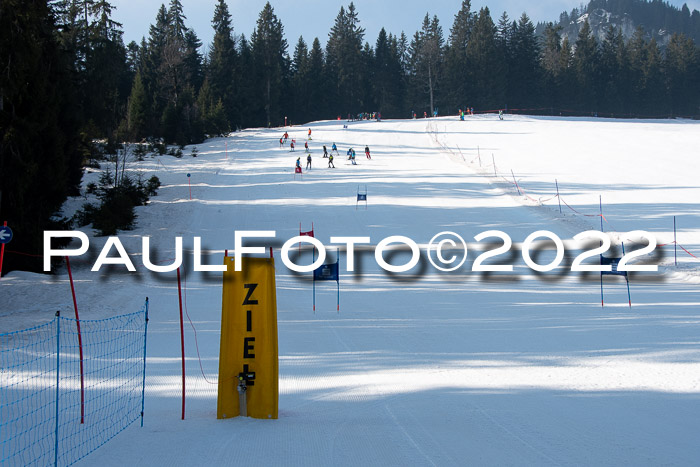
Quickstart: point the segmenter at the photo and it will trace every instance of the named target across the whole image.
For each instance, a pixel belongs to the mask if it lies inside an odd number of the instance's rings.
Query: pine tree
[[[187,29],[184,23],[185,17],[183,12],[182,3],[178,0],[171,0],[170,6],[167,13],[168,24],[165,30],[165,42],[162,52],[162,62],[159,68],[159,87],[164,96],[166,102],[173,108],[178,108],[180,95],[187,86],[185,66],[185,55],[186,51],[185,34]]]
[[[77,14],[80,19],[71,18],[71,23],[79,29],[75,31],[68,30],[61,34],[64,38],[63,43],[69,46],[76,54],[75,70],[80,84],[78,88],[79,98],[83,111],[84,131],[90,138],[111,138],[125,112],[126,103],[133,76],[126,62],[126,50],[122,38],[121,24],[111,19],[113,7],[109,2],[102,0],[96,2],[88,1],[78,5],[76,1],[68,8],[69,16]]]
[[[427,13],[424,18],[421,30],[417,32],[411,44],[411,60],[413,87],[417,97],[427,94],[428,100],[427,104],[431,117],[435,110],[436,93],[442,76],[444,61],[444,40],[442,36],[442,29],[436,15],[431,19]],[[415,103],[419,108],[424,106],[421,99]]]
[[[258,126],[262,125],[260,116],[260,97],[257,93],[258,82],[258,78],[255,73],[254,60],[253,54],[250,43],[246,38],[245,34],[241,34],[237,41],[238,45],[237,61],[238,79],[238,84],[235,91],[236,98],[237,114],[235,121],[238,126]]]
[[[700,107],[700,77],[700,55],[698,49],[691,39],[681,34],[674,34],[668,44],[665,55],[664,66],[666,73],[666,83],[669,93],[672,114],[678,116],[696,115]]]
[[[509,92],[508,101],[511,106],[525,108],[534,108],[540,100],[540,91],[539,87],[541,70],[539,61],[540,47],[535,32],[534,26],[527,15],[524,12],[519,20],[511,38],[511,59],[509,63]]]
[[[59,45],[60,32],[55,22],[56,16],[45,0],[4,0],[0,5],[0,75],[0,210],[15,234],[11,249],[30,254],[40,254],[42,247],[43,231],[59,227],[51,219],[61,206],[68,194],[76,194],[82,171],[80,167],[81,160],[78,110],[76,106],[75,57]],[[42,270],[40,261],[32,261],[28,256],[5,256],[4,273],[19,267],[37,271]]]
[[[213,98],[215,102],[221,99],[228,121],[231,125],[240,123],[238,112],[236,86],[237,86],[238,70],[236,65],[237,57],[230,14],[225,0],[218,0],[212,22],[214,33],[213,43],[210,48],[207,74]]]
[[[309,67],[308,46],[301,35],[295,47],[292,59],[291,72],[291,92],[289,97],[292,105],[291,117],[293,121],[299,122],[308,117],[309,111],[310,73]]]
[[[565,63],[561,60],[562,52],[562,39],[560,34],[562,27],[558,25],[556,26],[550,22],[545,27],[543,43],[540,59],[543,71],[542,79],[544,87],[547,91],[543,97],[546,105],[552,108],[561,106],[561,95],[566,91],[562,84],[562,78],[564,71]]]
[[[156,16],[156,22],[149,27],[149,38],[146,46],[141,48],[144,52],[144,61],[141,78],[149,96],[151,104],[151,115],[152,119],[149,125],[149,134],[154,135],[159,134],[160,118],[167,103],[167,96],[165,91],[162,86],[162,81],[161,70],[163,66],[165,49],[167,42],[167,34],[169,26],[169,19],[167,9],[162,4]]]
[[[197,92],[201,86],[203,81],[202,56],[199,51],[199,48],[203,45],[193,29],[187,29],[184,38],[184,58],[183,58],[185,82]]]
[[[363,110],[360,105],[360,82],[359,78],[362,72],[362,49],[365,30],[359,26],[359,17],[352,1],[346,10],[342,7],[329,34],[329,38],[326,47],[326,60],[329,78],[331,85],[329,100],[335,103],[337,110],[354,114]]]
[[[470,78],[473,84],[473,94],[470,107],[493,109],[500,108],[505,99],[505,77],[503,71],[503,62],[498,51],[498,44],[496,38],[496,29],[488,8],[484,7],[480,11],[477,17],[467,49],[467,55],[470,66]]]
[[[644,98],[644,89],[645,85],[644,72],[646,60],[646,49],[647,45],[644,36],[644,29],[640,26],[638,26],[628,44],[628,50],[630,73],[631,79],[628,85],[630,100],[630,104],[631,108],[638,112],[643,108]]]
[[[403,86],[403,79],[397,41],[395,37],[388,35],[383,27],[378,36],[375,48],[374,75],[374,99],[377,104],[377,110],[385,117],[398,117],[402,116]]]
[[[324,54],[320,42],[318,38],[314,38],[308,57],[307,64],[308,72],[309,76],[308,81],[309,91],[308,96],[309,114],[306,118],[310,120],[318,120],[329,116],[328,104],[326,100],[328,83]]]
[[[606,35],[601,45],[600,51],[599,74],[599,88],[597,94],[602,97],[598,107],[604,112],[609,114],[617,112],[624,113],[627,101],[626,90],[629,85],[629,80],[627,74],[627,64],[625,46],[621,31],[610,26],[606,32]]]
[[[282,89],[288,69],[287,50],[287,43],[284,37],[282,24],[268,1],[260,13],[257,22],[257,27],[251,37],[251,44],[255,74],[257,81],[257,94],[261,98],[265,121],[260,122],[259,117],[255,120],[270,127],[273,121],[277,124],[283,119],[282,98],[283,94]]]
[[[667,96],[668,95],[664,80],[663,71],[663,60],[661,51],[655,39],[653,37],[647,44],[645,52],[644,77],[643,104],[643,114],[646,116],[652,116],[661,117],[670,114],[671,110]]]
[[[150,120],[150,104],[146,90],[139,71],[135,76],[130,96],[127,116],[128,122],[128,135],[131,141],[140,140],[148,135],[148,123]]]
[[[452,108],[446,108],[445,111],[456,111],[455,106],[462,108],[466,105],[466,101],[470,93],[468,75],[469,66],[466,51],[473,27],[475,19],[475,15],[471,10],[471,0],[463,0],[460,10],[455,16],[454,22],[450,32],[448,47],[445,58],[445,69],[449,92],[448,97]]]
[[[596,88],[598,68],[598,59],[599,55],[597,42],[591,31],[588,21],[585,21],[583,26],[580,31],[576,43],[574,58],[574,66],[577,79],[577,89],[578,93],[577,105],[578,109],[587,112],[597,112]]]

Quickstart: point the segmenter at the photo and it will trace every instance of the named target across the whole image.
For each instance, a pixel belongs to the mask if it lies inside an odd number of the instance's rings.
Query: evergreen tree
[[[51,219],[69,194],[76,194],[81,175],[81,162],[79,126],[79,112],[75,105],[78,99],[74,93],[76,88],[75,57],[59,46],[61,34],[55,22],[56,17],[45,0],[4,0],[0,4],[0,98],[0,210],[14,231],[13,250],[35,255],[41,252],[44,231],[59,227]],[[4,273],[19,267],[40,272],[42,263],[26,256],[5,256]]]
[[[672,114],[678,116],[696,115],[700,109],[700,56],[697,48],[691,39],[681,34],[674,34],[671,38],[666,49],[664,64],[666,75],[666,84],[668,88]]]
[[[314,38],[307,62],[309,92],[308,90],[309,115],[304,118],[311,120],[315,120],[334,115],[327,112],[330,112],[326,98],[328,92],[328,82],[324,54],[320,42],[318,38]]]
[[[374,99],[377,105],[377,111],[381,112],[382,116],[395,118],[402,116],[403,86],[403,79],[397,39],[391,35],[388,35],[383,27],[378,36],[375,48],[374,75]]]
[[[171,0],[170,6],[167,13],[168,23],[165,36],[165,42],[162,52],[162,60],[159,70],[159,87],[164,96],[165,100],[171,108],[176,108],[179,104],[178,100],[181,94],[188,84],[186,79],[185,62],[185,34],[187,30],[184,23],[185,18],[182,8],[182,3],[178,0]]]
[[[599,55],[597,42],[591,31],[588,21],[585,21],[583,26],[580,31],[576,43],[574,58],[574,66],[577,79],[577,108],[582,111],[589,112],[597,112],[596,89],[598,66],[598,59]]]
[[[445,55],[445,69],[449,92],[447,96],[452,105],[444,110],[449,112],[456,111],[457,107],[464,108],[470,92],[468,76],[469,66],[466,52],[475,20],[475,15],[471,10],[471,0],[463,0],[460,10],[455,16],[454,22],[450,31],[449,42],[449,46]]]
[[[508,103],[515,108],[535,108],[540,100],[540,91],[539,86],[541,78],[541,72],[539,59],[540,53],[540,47],[535,32],[534,26],[527,15],[523,13],[514,30],[511,39],[512,58],[509,62],[509,90]]]
[[[558,79],[560,92],[559,96],[560,100],[559,102],[560,108],[569,109],[575,107],[575,95],[571,92],[575,87],[576,80],[574,76],[573,55],[573,48],[567,37],[562,42],[560,58],[560,74]]]
[[[284,84],[285,76],[288,72],[287,43],[284,37],[282,24],[275,14],[271,5],[268,1],[260,13],[257,22],[257,27],[251,37],[251,45],[255,75],[257,79],[257,95],[261,97],[262,109],[264,113],[264,122],[256,115],[255,121],[270,127],[273,121],[277,124],[283,119],[282,99],[283,95],[282,89]]]
[[[514,50],[512,46],[514,32],[517,27],[517,23],[511,21],[506,11],[504,11],[499,19],[496,29],[496,43],[501,69],[502,77],[501,81],[503,88],[502,94],[504,100],[498,103],[498,108],[507,107],[507,98],[510,80],[518,78],[511,75],[511,63],[513,60]]]
[[[218,0],[212,22],[214,33],[213,43],[210,48],[207,74],[214,102],[221,100],[226,114],[227,119],[230,125],[240,123],[236,99],[237,95],[236,89],[238,74],[238,70],[236,65],[237,57],[230,14],[225,0]]]
[[[489,109],[500,108],[505,99],[505,77],[503,71],[503,61],[500,55],[496,38],[496,28],[490,15],[489,8],[483,7],[477,17],[467,49],[467,55],[470,66],[470,79],[473,84],[473,95],[470,106],[483,109]]]
[[[361,67],[359,71],[359,89],[360,93],[359,102],[360,108],[362,108],[364,112],[369,112],[376,109],[376,104],[374,98],[374,91],[373,84],[375,77],[375,72],[374,65],[375,61],[374,50],[367,41],[362,49],[361,58]]]
[[[669,114],[671,110],[670,106],[668,105],[667,92],[664,81],[663,70],[663,60],[661,51],[655,39],[653,37],[647,44],[646,49],[644,54],[646,59],[644,66],[644,82],[642,115],[661,117]]]
[[[121,25],[110,18],[114,7],[108,2],[103,0],[97,1],[86,0],[82,2],[65,0],[56,3],[56,13],[63,26],[57,33],[63,49],[72,59],[77,87],[76,92],[78,101],[82,111],[83,130],[88,138],[97,138],[112,137],[114,131],[125,112],[126,101],[133,76],[126,62],[126,49],[122,40]]]
[[[436,15],[431,19],[426,12],[421,30],[417,32],[411,44],[411,66],[414,94],[418,100],[413,103],[420,108],[428,108],[431,116],[434,115],[436,96],[439,82],[442,76],[444,61],[444,40],[442,36],[442,29]],[[428,97],[427,103],[424,98]]]
[[[192,29],[188,29],[185,34],[184,39],[184,56],[183,60],[184,64],[184,72],[185,82],[195,90],[198,91],[202,84],[203,80],[203,71],[202,66],[203,58],[199,51],[202,44],[196,34]]]
[[[130,96],[127,116],[128,122],[128,135],[131,141],[140,140],[148,135],[148,123],[150,120],[150,105],[145,87],[141,78],[140,71],[135,76]]]
[[[626,112],[627,99],[626,90],[629,85],[629,79],[627,75],[627,63],[625,46],[621,31],[610,26],[606,32],[606,35],[601,45],[600,51],[599,74],[599,84],[598,95],[602,97],[598,107],[604,112],[609,114],[617,112],[622,113]]]
[[[562,39],[560,33],[563,28],[550,22],[545,27],[542,50],[540,59],[543,71],[542,79],[544,87],[547,91],[543,96],[544,104],[552,108],[561,106],[561,94],[567,90],[563,87],[562,78],[566,65],[561,59],[562,53]]]
[[[643,108],[644,90],[645,85],[644,72],[646,61],[646,49],[647,45],[644,36],[644,29],[639,25],[628,44],[629,69],[630,75],[630,80],[627,84],[629,91],[631,108],[638,112]]]
[[[359,26],[359,19],[354,4],[351,2],[346,11],[342,6],[329,35],[326,47],[326,61],[329,79],[332,86],[329,97],[330,101],[335,103],[337,111],[355,114],[362,110],[360,100],[361,93],[360,88],[360,78],[363,66],[362,55],[362,47],[365,30]]]
[[[261,98],[257,93],[258,84],[258,78],[254,70],[254,58],[250,43],[243,33],[238,40],[237,69],[240,71],[238,75],[238,84],[236,90],[237,114],[236,121],[238,126],[246,126],[261,125],[262,120],[260,111],[259,110],[260,106],[259,102]]]
[[[307,118],[309,113],[310,72],[309,67],[309,54],[307,45],[302,36],[300,36],[295,48],[292,60],[291,70],[292,78],[292,86],[290,98],[292,106],[291,117],[293,121],[299,122],[303,119]]]

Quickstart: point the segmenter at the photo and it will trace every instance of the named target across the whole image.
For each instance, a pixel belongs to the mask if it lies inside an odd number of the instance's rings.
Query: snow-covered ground
[[[198,158],[164,156],[133,164],[132,169],[159,176],[164,185],[148,207],[139,208],[137,228],[118,234],[140,271],[90,273],[91,261],[73,260],[81,318],[99,318],[136,310],[150,296],[145,428],[132,426],[85,459],[83,465],[502,465],[507,464],[697,465],[700,452],[700,276],[700,246],[700,123],[687,121],[648,121],[506,116],[504,122],[490,115],[456,119],[368,122],[329,121],[288,129],[302,150],[279,149],[280,129],[244,131],[198,145]],[[341,267],[340,313],[336,313],[336,285],[317,285],[317,311],[311,309],[311,283],[286,270],[276,250],[280,375],[279,420],[215,419],[221,308],[221,276],[192,273],[192,256],[186,256],[186,310],[193,324],[186,327],[187,381],[187,418],[181,422],[178,295],[175,274],[154,274],[140,267],[141,236],[148,235],[160,260],[173,257],[174,237],[183,236],[188,249],[197,235],[211,254],[204,262],[219,265],[225,249],[232,249],[234,230],[276,230],[277,245],[299,233],[299,223],[329,246],[331,236],[369,236],[374,244],[391,235],[407,236],[424,247],[437,232],[454,231],[466,239],[471,249],[466,265],[453,273],[437,273],[425,257],[411,273],[390,275],[378,267],[371,252],[360,254],[354,274]],[[536,230],[550,230],[566,241],[582,231],[600,228],[599,205],[601,199],[606,232],[650,231],[662,245],[673,241],[673,215],[678,224],[679,265],[674,267],[673,244],[658,248],[659,273],[632,273],[630,309],[624,279],[605,277],[606,308],[601,308],[599,275],[558,271],[540,274],[526,268],[517,250],[504,261],[515,266],[513,273],[471,273],[478,251],[474,236],[488,230],[503,230],[518,244]],[[67,275],[48,276],[14,272],[0,280],[0,332],[50,320],[56,310],[73,311]],[[308,127],[312,129],[313,169],[293,179],[294,160],[301,155]],[[336,142],[342,154],[328,170],[319,148]],[[368,187],[368,209],[356,208],[357,185]],[[343,156],[349,146],[356,149],[358,165],[353,167]],[[105,238],[92,238],[93,261]],[[67,213],[80,206],[82,199],[67,202]],[[552,252],[545,251],[537,261],[548,263]],[[364,158],[364,145],[371,147],[372,161]],[[560,214],[555,179],[563,202]]]

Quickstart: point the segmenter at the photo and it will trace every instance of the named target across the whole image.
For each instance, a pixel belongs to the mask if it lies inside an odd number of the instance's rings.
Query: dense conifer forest
[[[297,38],[288,44],[283,25],[270,2],[263,7],[253,31],[238,31],[225,0],[219,0],[212,12],[213,42],[205,46],[187,23],[181,0],[162,5],[142,41],[124,44],[122,26],[111,18],[113,7],[107,0],[4,0],[0,5],[0,219],[9,221],[16,233],[13,251],[39,253],[43,230],[67,225],[55,216],[66,196],[78,194],[83,166],[92,160],[117,151],[122,143],[147,141],[181,146],[241,128],[296,123],[380,111],[382,118],[409,118],[415,114],[456,114],[460,109],[474,108],[475,112],[501,111],[536,114],[671,118],[700,116],[700,50],[694,41],[700,21],[697,11],[676,8],[657,0],[593,0],[592,7],[629,12],[654,4],[652,18],[677,31],[663,48],[640,27],[627,41],[619,29],[610,27],[603,40],[596,39],[585,21],[575,41],[562,37],[559,23],[544,24],[540,35],[527,14],[511,19],[504,13],[495,18],[489,8],[472,9],[470,0],[464,0],[452,19],[425,14],[420,30],[411,32],[380,31],[376,38],[367,36],[354,3],[340,8],[323,47],[319,38]],[[28,260],[17,254],[5,259],[9,269]]]

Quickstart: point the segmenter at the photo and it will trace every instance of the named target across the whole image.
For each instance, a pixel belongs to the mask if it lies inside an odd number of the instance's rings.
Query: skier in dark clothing
[[[308,154],[307,158],[307,162],[306,169],[309,170],[311,169],[312,158],[311,154]]]
[[[328,154],[326,145],[323,145],[323,158],[328,158]]]
[[[334,156],[333,158],[332,152],[329,156],[329,160],[328,165],[329,168],[335,168],[335,167],[333,163]]]
[[[367,159],[371,159],[370,152],[370,150],[368,146],[366,144],[365,151],[366,157]]]

